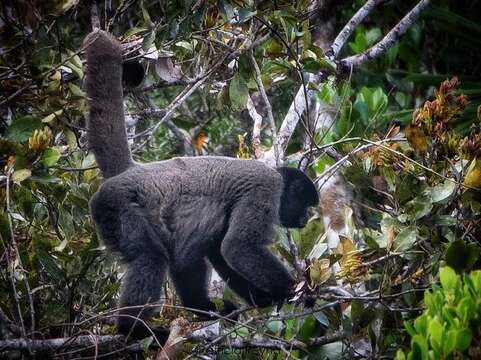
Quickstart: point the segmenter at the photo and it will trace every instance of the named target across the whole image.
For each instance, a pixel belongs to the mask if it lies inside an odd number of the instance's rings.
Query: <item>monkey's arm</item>
[[[209,252],[208,258],[214,268],[220,276],[234,292],[241,297],[247,302],[255,306],[264,307],[272,304],[273,300],[270,294],[264,291],[259,290],[255,285],[251,283],[241,276],[231,268],[229,266],[222,256],[219,249],[216,249]]]
[[[248,284],[255,284],[256,288],[268,293],[273,301],[277,301],[284,300],[290,296],[293,290],[294,280],[287,270],[277,258],[264,246],[243,245],[242,241],[236,239],[229,242],[231,246],[223,247],[223,255],[229,266],[236,272],[246,279]]]
[[[264,189],[257,190],[256,196],[250,196],[243,201],[238,203],[232,212],[228,230],[222,242],[220,251],[228,266],[247,281],[258,289],[268,293],[274,301],[286,299],[290,294],[295,281],[280,261],[265,246],[270,243],[273,232],[272,224],[277,213],[277,202],[270,198],[270,193]]]

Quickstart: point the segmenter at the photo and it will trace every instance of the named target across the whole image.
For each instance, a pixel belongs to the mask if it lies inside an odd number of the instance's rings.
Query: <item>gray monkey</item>
[[[88,126],[88,141],[105,180],[90,202],[91,213],[98,233],[109,251],[116,254],[126,268],[119,303],[120,307],[138,307],[119,310],[117,324],[119,332],[141,338],[154,333],[162,343],[167,339],[168,330],[161,328],[147,328],[141,320],[149,320],[154,311],[150,306],[140,310],[142,305],[159,301],[163,281],[168,272],[184,306],[202,311],[215,311],[216,307],[207,294],[208,261],[231,288],[248,303],[258,306],[265,306],[286,299],[292,292],[294,280],[284,266],[267,248],[274,236],[274,224],[289,227],[304,227],[308,219],[308,208],[319,203],[318,194],[311,180],[299,170],[284,167],[273,169],[258,161],[218,157],[186,157],[145,164],[135,163],[132,159],[126,136],[123,108],[122,69],[121,44],[108,33],[98,30],[88,35],[84,42],[87,63],[86,86],[90,107]],[[225,302],[225,312],[236,308],[229,302]]]

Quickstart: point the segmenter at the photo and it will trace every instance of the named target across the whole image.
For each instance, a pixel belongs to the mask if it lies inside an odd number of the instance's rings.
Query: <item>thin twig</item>
[[[287,230],[286,233],[289,245],[290,251],[291,256],[292,254],[293,260],[293,264],[297,273],[298,279],[300,281],[304,278],[305,268],[305,264],[301,261],[299,257],[299,253],[297,245],[293,239],[291,231]]]

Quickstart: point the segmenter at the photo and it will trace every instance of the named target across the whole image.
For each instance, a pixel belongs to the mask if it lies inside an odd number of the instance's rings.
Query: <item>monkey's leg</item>
[[[223,258],[219,249],[217,248],[209,252],[208,258],[214,268],[220,276],[226,283],[233,290],[247,302],[253,305],[261,307],[270,305],[272,303],[272,299],[269,293],[259,290],[254,284],[250,283],[231,268]]]
[[[184,306],[193,309],[202,310],[199,312],[193,312],[202,317],[209,317],[205,312],[216,311],[216,305],[208,298],[207,285],[207,279],[208,269],[205,261],[203,257],[195,259],[189,259],[189,261],[185,261],[180,264],[178,263],[171,266],[171,276],[178,294]]]
[[[156,336],[158,341],[162,344],[167,340],[169,333],[168,329],[160,328],[151,328],[145,325],[145,321],[149,320],[152,316],[155,310],[155,306],[143,306],[150,303],[158,303],[160,299],[162,283],[165,277],[166,269],[166,263],[162,258],[152,257],[147,254],[140,254],[137,258],[127,263],[127,270],[123,279],[121,294],[119,304],[120,309],[118,313],[117,325],[119,332],[137,338],[144,338],[152,335],[152,332]]]

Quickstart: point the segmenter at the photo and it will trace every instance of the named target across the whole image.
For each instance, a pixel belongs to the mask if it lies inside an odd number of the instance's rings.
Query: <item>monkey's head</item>
[[[281,225],[288,228],[299,228],[305,226],[309,218],[308,209],[319,204],[319,196],[313,182],[301,171],[296,169],[284,167],[281,167],[276,170],[282,175],[283,181],[283,188],[280,203],[279,216]]]
[[[139,86],[142,82],[144,78],[145,74],[144,68],[140,62],[135,60],[132,60],[123,62],[122,81],[124,87],[133,88]]]

